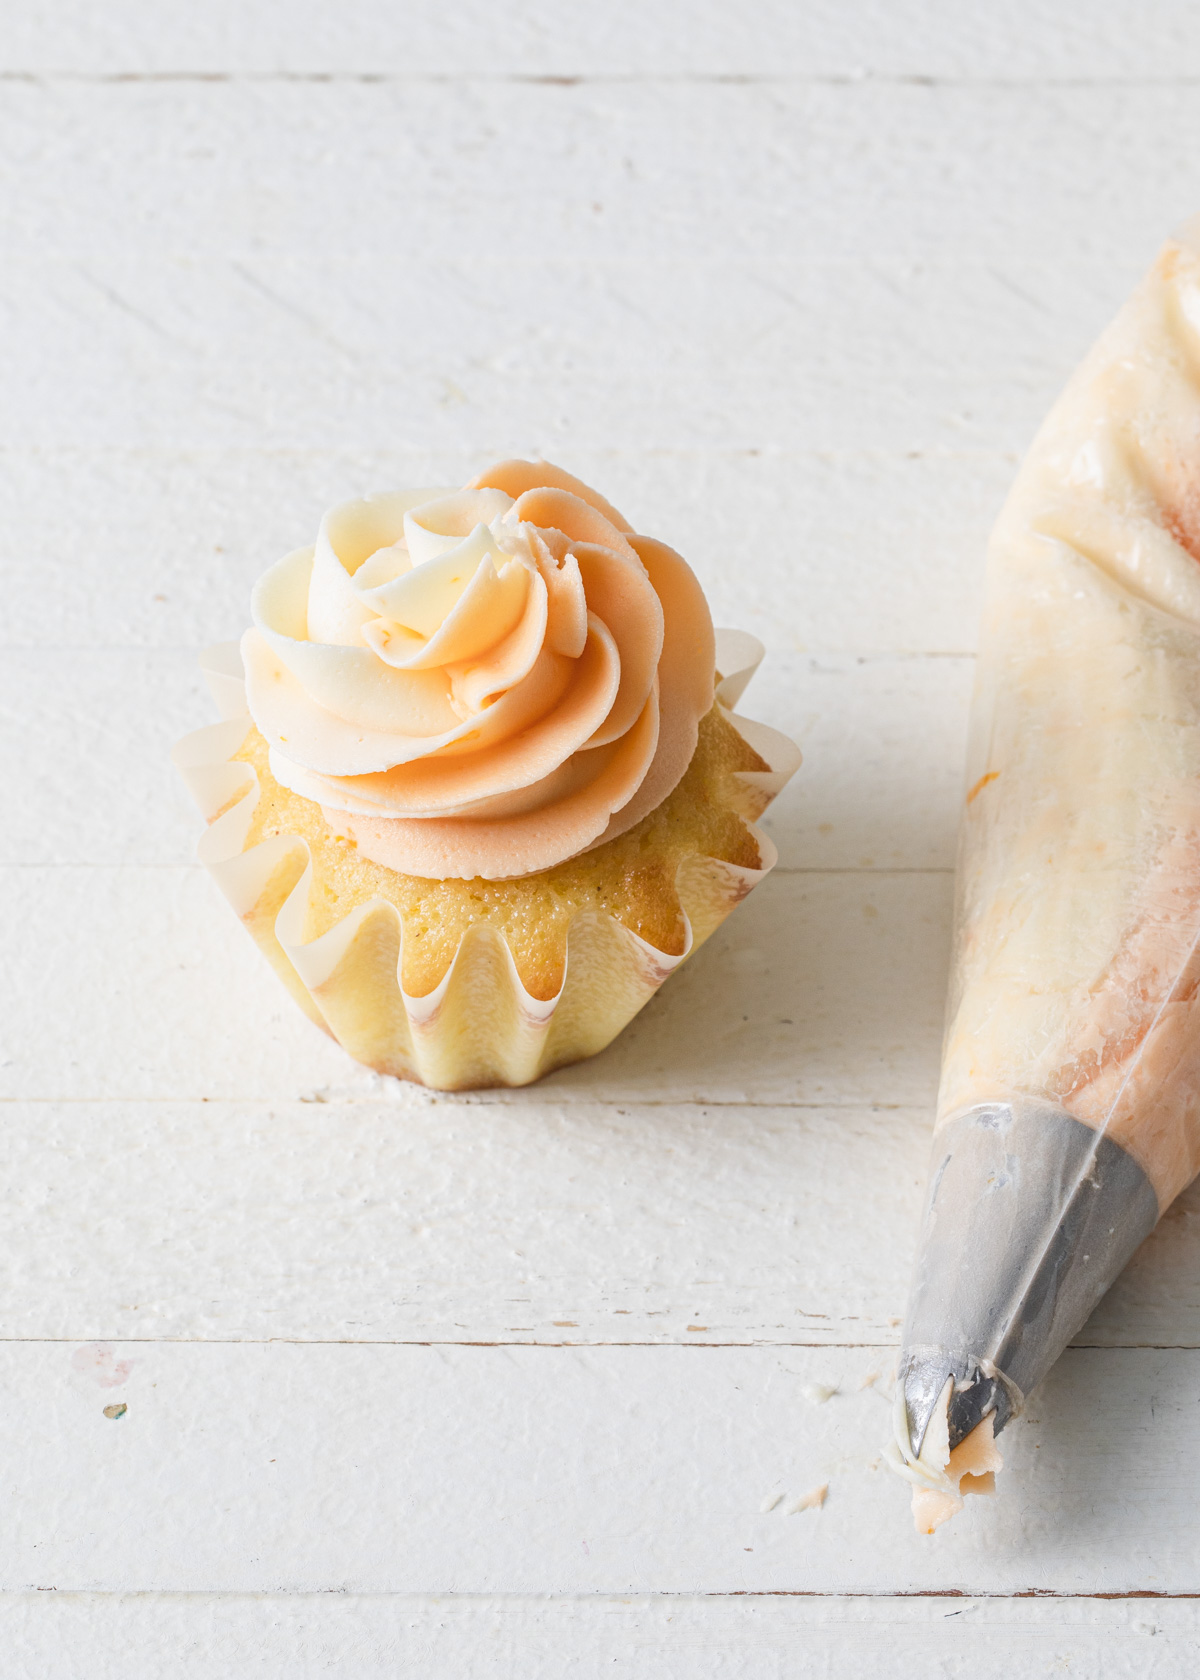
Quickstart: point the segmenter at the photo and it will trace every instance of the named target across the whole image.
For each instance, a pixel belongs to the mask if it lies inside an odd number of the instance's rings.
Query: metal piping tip
[[[904,1352],[897,1375],[906,1411],[910,1444],[915,1455],[920,1453],[930,1421],[948,1380],[954,1380],[948,1412],[949,1447],[953,1451],[990,1412],[995,1414],[994,1432],[998,1434],[1021,1409],[1022,1399],[1011,1382],[998,1372],[987,1374],[978,1361],[965,1354],[952,1354],[942,1348],[918,1347]]]
[[[968,1108],[939,1128],[898,1373],[913,1453],[918,1453],[947,1380],[954,1378],[948,1417],[951,1450],[993,1411],[997,1434],[1021,1409],[1024,1396],[1041,1380],[1158,1219],[1157,1195],[1141,1167],[1114,1141],[1048,1102],[1020,1099]]]

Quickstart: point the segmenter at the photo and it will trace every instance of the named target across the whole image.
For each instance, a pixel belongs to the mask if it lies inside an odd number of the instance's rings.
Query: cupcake
[[[225,721],[186,737],[173,756],[209,825],[199,855],[298,1004],[355,1058],[377,1071],[446,1089],[522,1084],[604,1048],[773,865],[776,852],[754,823],[800,762],[790,740],[731,711],[763,652],[752,636],[714,631],[702,590],[685,560],[661,542],[635,534],[618,512],[587,485],[547,463],[508,460],[460,490],[413,490],[344,503],[325,515],[314,546],[292,552],[263,575],[252,595],[253,629],[201,660]]]

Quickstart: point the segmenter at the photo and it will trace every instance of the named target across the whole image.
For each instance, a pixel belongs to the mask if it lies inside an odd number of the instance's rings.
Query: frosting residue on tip
[[[903,1385],[898,1383],[895,1397],[893,1438],[884,1446],[884,1461],[913,1485],[911,1504],[916,1531],[928,1534],[962,1510],[966,1493],[991,1494],[995,1492],[995,1472],[1003,1468],[1003,1460],[994,1438],[995,1413],[990,1411],[952,1451],[949,1444],[949,1407],[955,1384],[949,1377],[927,1425],[919,1454],[912,1450]]]
[[[574,477],[545,462],[507,461],[457,491],[415,490],[344,503],[325,514],[315,546],[284,557],[261,578],[252,597],[253,626],[241,643],[250,713],[271,748],[271,772],[280,783],[320,804],[328,821],[370,858],[402,873],[438,878],[519,876],[552,866],[632,827],[672,791],[692,758],[700,719],[713,701],[714,643],[707,603],[689,566],[666,545],[635,535],[614,508]]]

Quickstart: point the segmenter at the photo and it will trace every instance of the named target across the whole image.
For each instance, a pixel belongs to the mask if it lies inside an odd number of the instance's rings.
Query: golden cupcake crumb
[[[676,881],[680,866],[693,857],[713,858],[751,869],[762,867],[759,848],[739,811],[750,812],[754,804],[736,774],[769,768],[715,706],[700,723],[698,745],[685,775],[669,797],[632,829],[599,847],[537,874],[509,880],[430,879],[397,873],[358,854],[353,842],[333,832],[315,803],[279,785],[269,771],[267,742],[253,725],[235,758],[254,766],[261,789],[245,848],[278,834],[296,834],[308,841],[314,870],[304,940],[314,940],[367,900],[381,898],[396,906],[403,924],[402,986],[410,996],[424,996],[438,986],[469,926],[488,922],[505,938],[527,992],[540,1000],[554,997],[562,985],[568,929],[580,914],[607,914],[665,954],[678,955],[684,946],[684,923]]]

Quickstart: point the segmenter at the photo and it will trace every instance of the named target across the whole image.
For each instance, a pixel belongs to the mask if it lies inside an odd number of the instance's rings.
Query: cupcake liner
[[[609,1044],[671,974],[772,868],[778,857],[773,844],[753,824],[800,764],[800,752],[787,737],[730,711],[762,658],[762,645],[742,632],[717,632],[718,668],[725,674],[716,694],[725,714],[771,769],[738,773],[739,795],[732,803],[752,830],[763,864],[754,870],[699,855],[683,861],[676,883],[686,923],[684,949],[676,956],[658,950],[605,913],[579,913],[569,927],[563,984],[553,999],[536,999],[525,988],[503,934],[485,922],[468,928],[441,982],[428,994],[413,997],[402,987],[403,925],[397,908],[379,897],[359,906],[319,937],[304,940],[313,871],[308,845],[302,835],[278,835],[246,848],[260,787],[254,767],[233,759],[251,727],[237,643],[209,649],[200,662],[224,720],[185,737],[171,756],[209,826],[198,847],[198,856],[302,1009],[357,1060],[379,1072],[446,1090],[529,1083],[556,1067],[590,1056]]]

